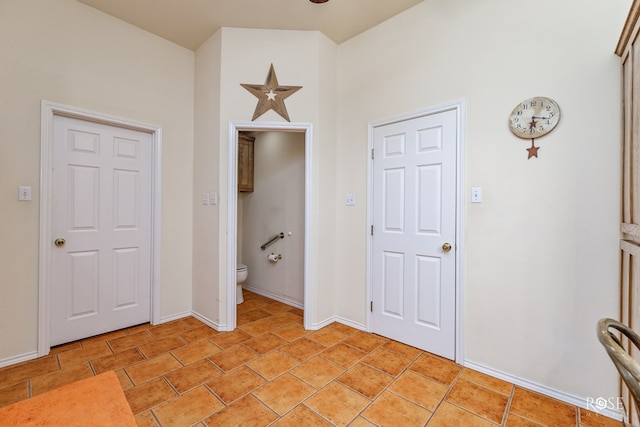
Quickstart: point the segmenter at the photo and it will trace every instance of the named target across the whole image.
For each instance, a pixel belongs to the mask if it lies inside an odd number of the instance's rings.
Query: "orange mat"
[[[65,426],[101,426],[136,427],[136,422],[116,375],[113,370],[99,375],[76,382],[16,403],[0,409],[0,426]]]

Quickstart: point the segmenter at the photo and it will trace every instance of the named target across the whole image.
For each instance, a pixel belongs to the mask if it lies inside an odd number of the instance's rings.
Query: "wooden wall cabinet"
[[[621,232],[620,252],[621,254],[620,321],[640,334],[640,307],[639,303],[640,281],[640,39],[638,35],[640,24],[638,19],[640,15],[640,0],[634,0],[615,51],[621,58],[622,98],[622,181]],[[621,393],[625,406],[625,424],[635,427],[640,427],[640,421],[637,410],[627,388],[621,380]],[[631,351],[632,356],[640,362],[640,355]]]
[[[238,192],[254,192],[254,144],[255,138],[243,134],[239,134],[238,139]]]

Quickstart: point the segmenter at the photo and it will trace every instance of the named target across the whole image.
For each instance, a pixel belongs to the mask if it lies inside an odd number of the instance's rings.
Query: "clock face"
[[[535,97],[523,101],[514,108],[509,119],[510,130],[518,137],[529,139],[537,138],[546,134],[553,130],[558,123],[560,118],[560,112],[558,104],[552,99],[545,97]]]

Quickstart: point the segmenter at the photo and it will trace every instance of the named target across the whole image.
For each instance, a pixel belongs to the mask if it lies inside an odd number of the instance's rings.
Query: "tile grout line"
[[[304,361],[299,361],[296,358],[281,350],[284,347],[292,343],[291,341],[260,356],[263,357],[272,353],[279,352],[288,356],[299,362],[297,365],[287,370],[276,377],[272,381],[276,380],[286,374],[289,374],[315,390],[314,392],[305,398],[281,416],[267,404],[258,397],[254,393],[268,385],[270,381],[256,371],[251,366],[246,366],[267,382],[258,388],[248,393],[250,394],[277,415],[278,415],[278,419],[274,420],[269,426],[273,425],[279,421],[289,413],[293,411],[299,405],[303,405],[317,415],[331,424],[334,424],[324,416],[306,405],[305,402],[317,394],[323,389],[337,379],[337,377],[333,379],[318,389],[304,380],[291,373],[291,371],[302,366],[310,360],[316,357],[320,357],[321,352],[310,357]],[[337,366],[342,366],[327,360],[327,362],[331,363]],[[306,335],[295,340],[294,342],[307,336]]]
[[[392,376],[393,380],[378,393],[374,398],[370,399],[366,396],[348,386],[348,385],[339,383],[370,400],[370,402],[348,423],[351,424],[359,417],[361,417],[369,422],[374,423],[363,415],[366,411],[385,391],[389,391],[391,393],[408,402],[415,404],[403,396],[401,396],[389,389],[417,360],[423,353],[421,349],[419,354],[410,360],[409,364],[404,368],[401,371],[396,377],[376,367],[364,363],[365,356],[360,359],[344,372],[345,373],[361,362],[366,366],[385,374]],[[385,338],[387,342],[366,353],[369,357],[373,352],[382,348],[392,340],[390,340]],[[427,420],[427,424],[435,412],[435,411],[432,412],[425,408],[424,409],[432,413]],[[400,353],[389,350],[386,350],[401,356],[405,356]],[[338,377],[331,382],[337,381],[339,377]],[[422,406],[416,404],[417,406],[422,408]]]
[[[503,419],[501,425],[503,427],[505,427],[509,416],[511,404],[513,400],[513,397],[515,393],[515,386],[512,385],[511,389],[503,417]]]
[[[512,384],[512,389],[509,394],[503,413],[501,421],[497,423],[483,415],[474,412],[469,409],[452,402],[448,401],[448,403],[461,409],[465,411],[481,418],[495,425],[503,426],[505,424],[509,414],[509,410],[514,389]],[[503,396],[507,396],[507,395],[485,385],[465,378],[459,378],[466,367],[462,367],[461,371],[454,381],[455,384],[460,379],[490,392],[498,394]],[[447,395],[450,393],[448,391]],[[452,387],[453,389],[453,382]]]
[[[463,370],[464,369],[460,369],[460,370],[454,379],[448,387],[447,390],[434,410],[432,415],[427,422],[426,427],[433,419],[433,415],[435,415],[438,410],[446,400],[446,398],[449,394],[450,393],[461,374]],[[467,410],[463,408],[460,409],[462,409],[466,411]],[[467,411],[467,412],[472,413],[468,411]]]
[[[149,421],[153,421],[162,427],[160,420],[154,411],[161,405],[179,398],[201,386],[221,403],[222,407],[198,421],[194,421],[192,425],[206,427],[206,419],[229,408],[241,399],[250,395],[278,417],[270,425],[278,422],[289,415],[300,406],[321,419],[333,424],[329,419],[309,406],[307,402],[323,390],[332,384],[340,385],[367,399],[367,405],[350,420],[348,424],[358,421],[369,420],[362,415],[385,393],[389,393],[426,410],[426,406],[416,403],[391,389],[403,375],[410,371],[421,377],[434,381],[440,384],[445,384],[418,371],[411,371],[411,367],[419,360],[422,355],[430,355],[430,353],[420,350],[418,354],[412,358],[403,353],[384,348],[384,346],[393,341],[384,337],[376,336],[384,339],[383,343],[370,351],[364,351],[356,346],[361,343],[357,340],[353,340],[351,344],[345,342],[356,335],[353,333],[349,334],[345,333],[342,339],[329,346],[309,337],[315,331],[307,331],[308,333],[290,340],[284,338],[274,332],[290,325],[296,325],[300,322],[292,322],[282,325],[269,321],[278,327],[270,333],[286,342],[264,353],[258,352],[244,343],[250,339],[257,339],[265,334],[255,336],[245,331],[240,330],[251,337],[246,340],[241,341],[232,346],[225,348],[221,347],[209,337],[190,341],[179,335],[196,329],[202,325],[192,325],[193,322],[184,322],[188,329],[171,333],[165,336],[159,337],[150,332],[153,327],[142,330],[153,335],[154,342],[169,337],[177,337],[182,344],[180,348],[187,347],[199,341],[208,341],[222,352],[239,345],[256,353],[257,358],[236,366],[228,372],[221,368],[208,357],[203,358],[221,372],[218,378],[229,374],[244,366],[264,381],[266,382],[228,404],[206,384],[214,379],[197,384],[182,393],[178,391],[168,379],[166,375],[179,369],[184,368],[192,364],[183,363],[174,353],[177,349],[173,349],[153,356],[157,357],[163,354],[168,354],[179,363],[180,367],[172,371],[166,372],[159,376],[175,395],[173,398],[163,401],[152,407],[140,412],[137,416],[145,415]],[[313,389],[312,393],[294,405],[280,416],[277,412],[255,395],[257,391],[286,374],[290,375]],[[337,380],[358,365],[361,365],[391,377],[391,381],[385,386],[371,399],[348,385],[342,383]],[[319,358],[324,362],[340,368],[340,373],[319,388],[314,387],[305,380],[291,373],[315,358]],[[501,423],[496,425],[503,426],[507,425],[515,397],[516,386],[510,383],[511,389],[508,395],[501,393],[496,389],[467,378],[462,378],[465,367],[456,364],[460,369],[446,389],[442,397],[427,419],[425,426],[433,422],[434,416],[449,396],[456,385],[460,385],[458,381],[462,379],[483,388],[503,395],[508,396]],[[276,352],[278,352],[295,360],[297,364],[280,373],[270,381],[249,365],[253,360],[257,360]],[[395,375],[390,374],[382,369],[364,362],[367,358],[383,349],[399,356],[407,358],[408,364]],[[352,349],[363,351],[364,355],[348,367],[339,364],[322,356],[322,353],[340,344]],[[281,349],[304,338],[325,347],[320,353],[314,354],[305,360],[300,360]],[[123,379],[127,378],[131,385],[130,389],[134,389],[139,385],[134,383],[126,369],[146,361],[151,360],[140,349],[139,344],[133,347],[141,355],[143,360],[118,368],[118,370],[122,369]],[[574,404],[576,427],[583,426],[580,409]],[[104,342],[112,355],[117,355],[111,342],[120,337],[114,337],[109,340],[104,338]],[[450,402],[449,403],[472,415],[483,419],[494,424],[494,422],[465,408]],[[27,393],[30,398],[33,394],[33,385],[32,380],[38,376],[27,378]],[[58,352],[55,356],[57,371],[63,371],[60,356]],[[89,367],[93,375],[97,375],[93,360],[87,360]],[[544,426],[518,414],[513,414],[540,427]],[[88,343],[83,340],[80,344],[79,349],[86,348],[95,341]],[[124,336],[130,336],[135,332],[124,329]],[[365,340],[360,345],[364,347],[371,343]],[[169,329],[157,330],[164,335]],[[387,370],[394,365],[382,364]],[[280,312],[270,313],[270,317],[276,315]],[[78,349],[70,349],[66,351],[73,351]],[[188,335],[194,337],[200,335]],[[139,329],[136,333],[141,332]]]

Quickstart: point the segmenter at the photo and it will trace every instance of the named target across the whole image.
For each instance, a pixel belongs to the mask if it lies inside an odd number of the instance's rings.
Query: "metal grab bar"
[[[285,237],[283,232],[280,233],[272,238],[267,242],[261,246],[261,248],[263,251],[269,246],[275,242],[279,239],[284,239],[284,237]]]

